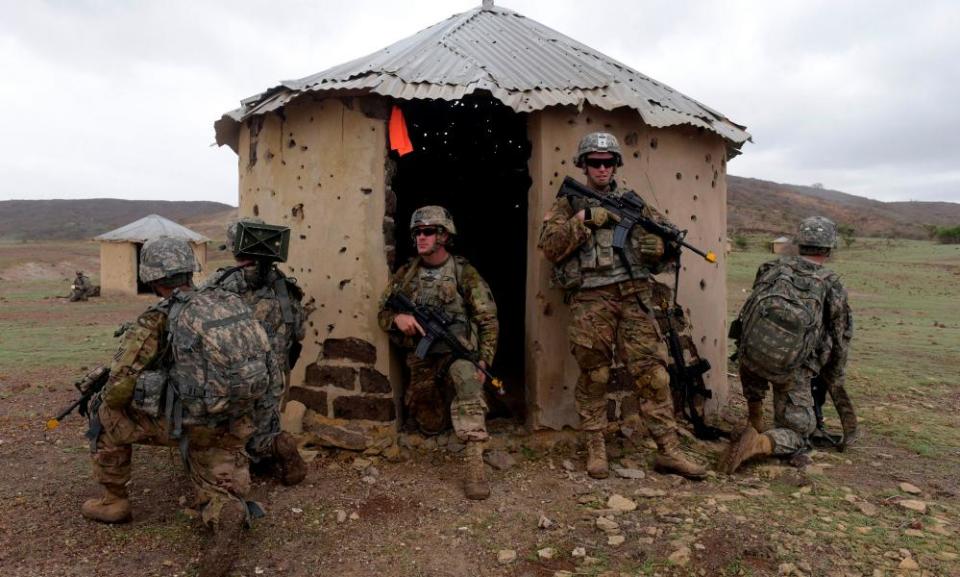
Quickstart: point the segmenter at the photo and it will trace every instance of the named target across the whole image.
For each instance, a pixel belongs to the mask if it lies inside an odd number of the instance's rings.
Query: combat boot
[[[213,529],[213,534],[200,559],[199,577],[222,577],[230,572],[239,553],[241,537],[246,521],[246,512],[238,502],[231,502],[223,507],[220,513],[219,519]]]
[[[654,468],[657,472],[678,474],[691,480],[700,480],[706,477],[707,473],[706,468],[692,461],[685,456],[680,449],[680,442],[675,432],[670,432],[656,439],[658,447],[658,454],[654,463]]]
[[[771,438],[759,432],[751,426],[747,426],[737,441],[732,441],[721,461],[721,471],[727,474],[732,474],[747,460],[754,457],[773,455],[773,444]]]
[[[762,433],[764,429],[763,424],[763,401],[748,401],[748,424],[752,426],[757,431]]]
[[[484,446],[483,442],[471,440],[467,442],[464,452],[464,466],[465,470],[464,485],[464,493],[467,498],[473,500],[480,500],[487,499],[490,495],[490,489],[489,484],[485,477],[485,472],[483,458],[483,452]]]
[[[286,432],[282,432],[274,438],[273,447],[276,475],[283,484],[287,486],[296,485],[303,481],[307,473],[307,465],[299,453],[296,441],[293,436]]]
[[[104,485],[105,492],[103,497],[90,499],[84,502],[81,508],[82,515],[87,519],[110,524],[131,522],[132,518],[131,507],[125,486],[109,485]]]
[[[587,431],[585,441],[587,449],[587,471],[589,476],[596,479],[606,479],[609,475],[608,464],[604,436],[602,431]]]

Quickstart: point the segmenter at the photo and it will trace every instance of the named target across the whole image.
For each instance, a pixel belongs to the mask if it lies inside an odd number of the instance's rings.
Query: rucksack
[[[240,296],[215,286],[174,295],[168,318],[167,333],[172,359],[169,375],[180,409],[182,424],[215,425],[253,412],[255,402],[282,376],[265,331]]]
[[[738,349],[740,362],[753,373],[769,380],[776,380],[787,376],[803,365],[815,351],[823,332],[823,307],[829,284],[828,279],[833,273],[827,269],[803,270],[780,262],[757,280],[741,312],[740,319],[742,325]]]

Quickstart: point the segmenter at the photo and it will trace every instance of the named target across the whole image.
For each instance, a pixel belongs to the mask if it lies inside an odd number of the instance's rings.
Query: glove
[[[646,260],[657,260],[662,257],[665,251],[665,245],[663,239],[657,235],[651,234],[644,234],[641,238],[639,244],[640,253]]]
[[[593,229],[597,229],[601,228],[610,220],[614,220],[613,216],[609,211],[602,207],[589,207],[585,209],[584,224]]]

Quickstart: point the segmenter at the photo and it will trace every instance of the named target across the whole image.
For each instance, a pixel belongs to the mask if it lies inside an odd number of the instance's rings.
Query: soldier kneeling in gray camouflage
[[[803,454],[818,426],[811,384],[814,380],[825,384],[840,414],[844,434],[841,446],[849,445],[857,437],[857,420],[844,387],[845,367],[853,331],[853,323],[846,292],[837,274],[823,266],[836,244],[836,224],[823,217],[810,217],[801,222],[796,241],[799,247],[799,256],[786,256],[759,266],[751,294],[731,327],[730,336],[737,341],[740,377],[744,395],[748,402],[748,424],[737,441],[733,441],[719,464],[723,473],[732,474],[746,460],[762,456],[796,457]],[[774,429],[763,431],[762,404],[769,382],[773,385],[774,399]]]
[[[254,462],[254,472],[264,471],[271,474],[286,485],[296,485],[305,478],[308,469],[298,451],[296,440],[289,434],[280,430],[280,410],[289,380],[289,375],[299,356],[305,332],[304,323],[306,314],[302,303],[303,293],[294,279],[285,276],[274,263],[285,261],[289,234],[289,228],[264,224],[259,218],[244,218],[228,225],[226,249],[232,250],[237,266],[218,270],[207,282],[207,286],[218,286],[239,296],[244,300],[267,333],[275,356],[284,374],[284,379],[276,383],[258,402],[254,417],[256,429],[246,448]]]
[[[126,487],[131,478],[132,444],[178,447],[196,492],[195,508],[200,509],[203,522],[214,530],[212,540],[202,556],[199,575],[206,577],[225,575],[232,567],[244,526],[259,508],[245,500],[251,484],[245,446],[255,430],[253,417],[255,402],[283,376],[271,350],[267,335],[240,297],[216,287],[193,290],[192,275],[198,268],[191,247],[186,240],[163,237],[145,242],[141,254],[139,278],[163,299],[146,310],[126,329],[111,365],[108,381],[91,402],[89,430],[94,476],[104,489],[104,497],[87,500],[82,507],[83,517],[108,524],[131,521],[131,505]]]

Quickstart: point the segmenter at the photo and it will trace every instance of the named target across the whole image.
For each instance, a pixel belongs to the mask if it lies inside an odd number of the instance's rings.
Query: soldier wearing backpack
[[[199,574],[204,577],[224,575],[230,570],[243,529],[255,507],[245,500],[250,487],[248,460],[244,448],[255,429],[252,417],[255,403],[272,383],[282,377],[263,328],[252,317],[252,313],[239,297],[216,287],[193,290],[192,276],[198,269],[191,247],[186,240],[162,237],[143,244],[139,274],[141,281],[150,285],[162,300],[149,308],[126,330],[110,367],[110,378],[91,403],[89,432],[94,476],[104,489],[104,496],[86,501],[81,510],[84,517],[103,523],[121,523],[131,521],[131,505],[126,487],[131,477],[132,445],[141,444],[178,447],[194,487],[203,522],[214,530],[211,543],[202,556]]]
[[[813,378],[824,380],[840,414],[844,432],[843,443],[850,444],[857,436],[856,419],[844,387],[844,374],[853,326],[847,295],[837,274],[823,266],[836,244],[836,224],[823,217],[810,217],[801,222],[796,241],[799,247],[799,256],[786,256],[763,264],[758,270],[752,291],[731,328],[730,336],[737,340],[740,377],[744,395],[748,402],[748,424],[739,439],[731,444],[721,461],[721,470],[730,475],[747,459],[772,455],[786,457],[801,455],[809,446],[809,440],[817,426],[811,384]],[[763,431],[762,404],[769,383],[772,384],[774,397],[774,429]]]

